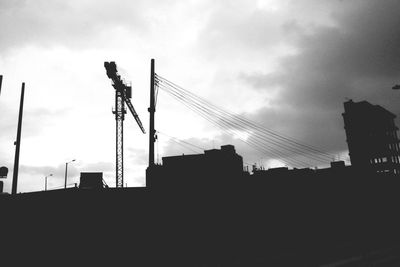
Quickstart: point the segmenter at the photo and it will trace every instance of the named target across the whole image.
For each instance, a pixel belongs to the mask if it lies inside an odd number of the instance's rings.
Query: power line
[[[210,114],[198,107],[193,107],[188,105],[188,104],[178,97],[179,102],[180,101],[186,106],[193,111],[197,113],[210,122],[221,128],[231,134],[238,136],[240,140],[262,153],[267,154],[281,158],[285,158],[285,155],[281,154],[280,153],[275,151],[273,148],[266,144],[259,143],[258,140],[247,140],[240,136],[236,131],[232,129],[233,127],[226,122],[223,118],[218,117],[218,120],[215,119],[215,117],[210,116]],[[260,149],[260,147],[265,146],[271,150]],[[285,162],[286,165],[289,162]],[[305,162],[301,162],[302,165]]]
[[[185,102],[179,95],[171,94],[176,97],[176,99],[193,111],[197,113],[208,121],[212,123],[226,131],[231,134],[236,135],[238,133],[232,130],[232,126],[227,123],[223,118],[219,117],[218,116],[218,120],[215,120],[215,117],[210,116],[206,111],[202,110],[202,108],[198,106],[194,107]],[[257,140],[246,140],[238,135],[239,139],[248,145],[262,153],[277,157],[281,159],[286,165],[290,165],[288,161],[282,159],[288,157],[275,150],[270,146],[264,143],[264,145]],[[296,162],[296,165],[303,165],[307,163],[297,160],[291,159],[292,162]],[[266,150],[265,146],[266,147],[271,150]]]
[[[304,149],[323,155],[331,159],[333,155],[322,151],[312,146],[302,143],[294,138],[290,137],[284,135],[271,130],[263,126],[249,120],[240,115],[229,112],[223,109],[200,97],[181,87],[166,79],[158,75],[157,75],[161,80],[161,81],[166,83],[168,86],[172,87],[186,95],[193,98],[198,101],[204,105],[208,106],[228,116],[241,121],[250,127],[256,128],[262,131],[264,131],[277,138],[295,145],[300,146]]]
[[[277,133],[243,117],[224,110],[167,80],[158,75],[155,76],[158,82],[158,87],[164,90],[190,109],[197,113],[210,122],[216,125],[224,130],[236,135],[243,141],[254,148],[260,151],[259,146],[263,147],[262,152],[268,154],[276,156],[281,159],[286,158],[295,163],[303,165],[308,164],[299,159],[294,159],[293,154],[297,157],[302,157],[325,163],[326,161],[331,160],[332,155],[321,151],[309,145],[302,144],[297,140]],[[244,138],[240,136],[244,132],[250,137]],[[284,153],[282,149],[288,151]],[[288,155],[287,152],[294,153]]]
[[[286,146],[281,142],[280,143],[273,139],[268,138],[268,136],[264,135],[266,134],[260,135],[259,131],[249,132],[248,127],[244,124],[240,122],[238,122],[234,120],[227,120],[226,117],[220,115],[211,110],[206,109],[207,114],[208,113],[212,113],[214,112],[216,117],[217,117],[221,120],[228,123],[233,129],[238,128],[239,128],[243,131],[250,134],[250,138],[255,138],[261,140],[262,142],[267,141],[275,145],[287,150],[291,153],[297,153],[301,156],[304,156],[305,151],[300,150],[299,148]],[[309,156],[320,162],[325,162],[326,160],[312,154]],[[199,108],[204,110],[204,107],[200,105]],[[199,105],[195,102],[191,104],[197,105]],[[180,93],[178,92],[174,92],[178,94]],[[269,140],[265,140],[266,137]],[[166,90],[170,90],[168,89],[163,89]]]
[[[239,126],[232,125],[232,122],[226,121],[226,119],[218,115],[210,116],[210,112],[204,111],[202,107],[195,104],[199,115],[203,116],[204,118],[213,123],[232,134],[237,136],[237,132],[231,128],[236,128]],[[285,155],[280,151],[279,151],[270,145],[257,139],[253,139],[247,140],[243,138],[238,135],[239,139],[240,139],[248,145],[265,154],[269,154],[276,157],[280,158],[280,159],[289,157],[289,155]],[[185,101],[178,96],[177,96],[180,101],[189,108],[196,112],[191,105],[190,107]],[[302,165],[307,164],[303,161],[297,160],[296,159],[296,164]],[[260,147],[264,147],[264,149],[260,151]],[[286,161],[285,164],[291,165]],[[218,117],[218,120],[215,120],[215,117]],[[292,161],[295,161],[293,158]]]

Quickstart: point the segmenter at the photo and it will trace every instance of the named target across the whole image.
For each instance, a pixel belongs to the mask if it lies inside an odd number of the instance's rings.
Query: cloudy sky
[[[26,82],[24,114],[20,161],[19,192],[44,190],[44,177],[52,172],[48,188],[58,188],[64,184],[65,162],[76,159],[69,167],[69,183],[78,182],[80,171],[102,171],[109,186],[115,186],[115,121],[111,112],[114,101],[114,92],[103,66],[103,61],[115,61],[123,77],[132,83],[133,91],[132,101],[144,125],[148,130],[148,112],[150,59],[155,58],[157,73],[221,107],[242,115],[280,133],[290,136],[347,160],[347,147],[342,119],[343,103],[347,99],[364,100],[381,105],[396,114],[400,114],[400,91],[390,90],[393,85],[400,82],[400,2],[396,0],[350,0],[346,1],[322,0],[220,0],[109,1],[101,0],[13,0],[0,2],[0,74],[4,76],[0,99],[0,165],[9,167],[10,171],[4,190],[10,193],[21,83]],[[238,140],[220,131],[164,93],[159,92],[155,129],[207,149],[232,142],[247,163],[258,163],[270,168],[276,160],[256,153]],[[125,182],[130,186],[143,186],[148,154],[148,136],[142,134],[131,115],[127,114],[125,122]],[[164,135],[160,135],[156,153],[159,157],[193,152],[177,144]]]

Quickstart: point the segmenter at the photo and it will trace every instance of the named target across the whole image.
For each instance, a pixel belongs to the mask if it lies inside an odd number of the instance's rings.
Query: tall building
[[[350,158],[352,166],[366,170],[371,170],[378,173],[383,173],[400,175],[400,152],[399,139],[397,135],[397,128],[394,122],[396,115],[378,105],[373,105],[366,101],[356,102],[350,100],[344,103],[345,112],[342,114],[343,116]]]

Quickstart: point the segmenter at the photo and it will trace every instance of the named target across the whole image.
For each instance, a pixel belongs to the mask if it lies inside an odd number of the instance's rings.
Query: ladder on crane
[[[115,90],[115,109],[112,114],[115,114],[116,126],[116,187],[124,187],[123,166],[123,123],[126,112],[125,103],[135,119],[141,131],[145,134],[145,130],[140,119],[133,106],[130,100],[132,95],[132,88],[124,83],[117,71],[116,63],[112,61],[113,62],[104,62],[104,66],[106,70],[107,76],[113,81],[112,85]]]

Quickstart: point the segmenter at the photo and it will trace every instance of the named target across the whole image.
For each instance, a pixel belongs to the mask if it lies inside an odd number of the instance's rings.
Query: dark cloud
[[[262,74],[258,73],[243,73],[238,76],[258,90],[269,90],[274,86],[280,86],[280,91],[278,97],[270,107],[262,109],[254,118],[269,127],[331,151],[338,151],[346,148],[342,116],[344,98],[352,98],[356,101],[366,100],[375,104],[379,104],[396,113],[400,111],[397,99],[393,99],[393,92],[390,88],[400,76],[400,15],[400,3],[396,1],[379,2],[375,1],[358,2],[357,9],[343,5],[344,9],[333,10],[333,17],[337,23],[333,26],[315,26],[312,33],[303,31],[300,27],[291,29],[297,32],[296,37],[292,42],[299,49],[296,55],[286,56],[280,60],[280,72]]]
[[[209,59],[214,60],[224,58],[229,62],[236,58],[249,55],[254,50],[264,50],[275,46],[282,36],[278,26],[282,22],[281,18],[272,12],[264,10],[257,9],[254,4],[250,4],[245,1],[223,1],[213,4],[213,8],[209,18],[202,29],[199,34],[199,41],[198,46]],[[246,53],[240,53],[243,49]]]
[[[304,31],[308,33],[312,33],[317,22],[324,25],[332,24],[329,18],[331,17],[330,10],[336,8],[349,8],[339,1],[326,1],[308,0],[300,1],[292,0],[283,2],[277,1],[279,8],[274,9],[274,2],[258,5],[264,1],[218,1],[212,4],[212,10],[205,24],[199,34],[199,48],[211,60],[220,60],[224,58],[231,62],[238,58],[249,61],[253,59],[252,56],[266,58],[275,56],[278,50],[284,46],[293,46],[289,43],[299,35],[299,31]],[[247,62],[243,62],[245,67]]]

